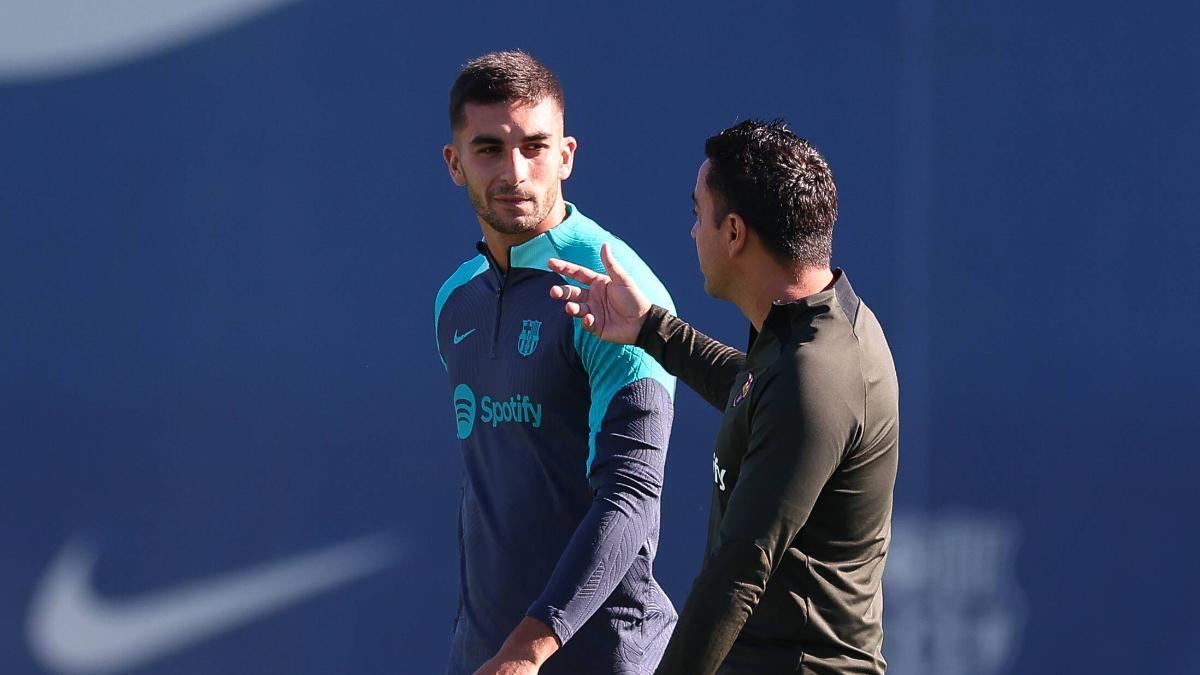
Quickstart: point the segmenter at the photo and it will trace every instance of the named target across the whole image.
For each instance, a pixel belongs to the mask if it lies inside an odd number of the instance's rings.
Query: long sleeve
[[[724,411],[732,384],[745,363],[746,355],[696,330],[689,324],[674,316],[665,308],[654,304],[644,323],[637,339],[637,345],[653,357],[670,373],[676,376],[720,411]]]
[[[829,396],[830,389],[791,372],[778,374],[762,383],[751,417],[749,442],[740,475],[727,504],[714,550],[695,581],[658,671],[659,675],[706,675],[717,671],[763,594],[768,581],[809,516],[817,499],[840,462],[855,423],[852,406]]]
[[[638,554],[651,545],[651,534],[657,532],[660,516],[659,501],[673,409],[674,380],[640,349],[602,342],[581,330],[577,345],[593,391],[590,417],[591,437],[588,477],[593,496],[591,506],[568,544],[541,596],[533,603],[526,614],[548,624],[563,644],[592,616],[624,578]]]

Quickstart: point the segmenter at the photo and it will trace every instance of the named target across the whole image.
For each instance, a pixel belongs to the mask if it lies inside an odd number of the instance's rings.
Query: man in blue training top
[[[613,247],[655,304],[674,307],[666,290],[631,249],[563,200],[559,183],[571,174],[577,142],[564,134],[563,95],[556,77],[542,64],[523,52],[498,52],[475,59],[464,67],[449,93],[452,141],[443,151],[452,181],[466,188],[484,235],[476,251],[443,285],[434,303],[438,350],[447,371],[465,465],[465,478],[459,515],[460,597],[447,672],[451,675],[492,674],[642,675],[654,672],[677,617],[670,601],[651,575],[658,540],[661,484],[673,409],[674,379],[640,348],[602,342],[562,311],[548,290],[565,279],[546,267],[552,256],[601,269],[600,247]]]

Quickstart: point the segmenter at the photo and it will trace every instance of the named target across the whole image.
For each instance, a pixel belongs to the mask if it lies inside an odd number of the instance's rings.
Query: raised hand
[[[585,289],[568,284],[554,285],[550,291],[551,297],[565,301],[565,311],[572,316],[580,317],[583,327],[603,340],[621,344],[633,344],[652,305],[615,259],[608,244],[603,244],[600,257],[608,271],[607,275],[573,263],[554,258],[548,261],[550,269],[589,287]]]

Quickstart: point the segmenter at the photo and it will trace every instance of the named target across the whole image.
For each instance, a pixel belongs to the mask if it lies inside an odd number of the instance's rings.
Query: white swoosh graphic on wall
[[[93,589],[91,577],[98,553],[94,548],[77,541],[70,542],[58,555],[33,594],[27,633],[34,656],[47,669],[70,675],[96,675],[125,671],[186,648],[205,639],[390,566],[399,557],[396,545],[388,535],[376,535],[232,572],[191,581],[135,597],[110,599],[99,596]]]
[[[0,4],[0,83],[43,79],[80,73],[132,60],[179,46],[211,34],[223,31],[298,0],[3,0]]]

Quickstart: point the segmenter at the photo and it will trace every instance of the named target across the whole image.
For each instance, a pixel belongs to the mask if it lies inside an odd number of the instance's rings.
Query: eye
[[[477,149],[478,154],[497,154],[500,150],[498,146],[484,146]]]

